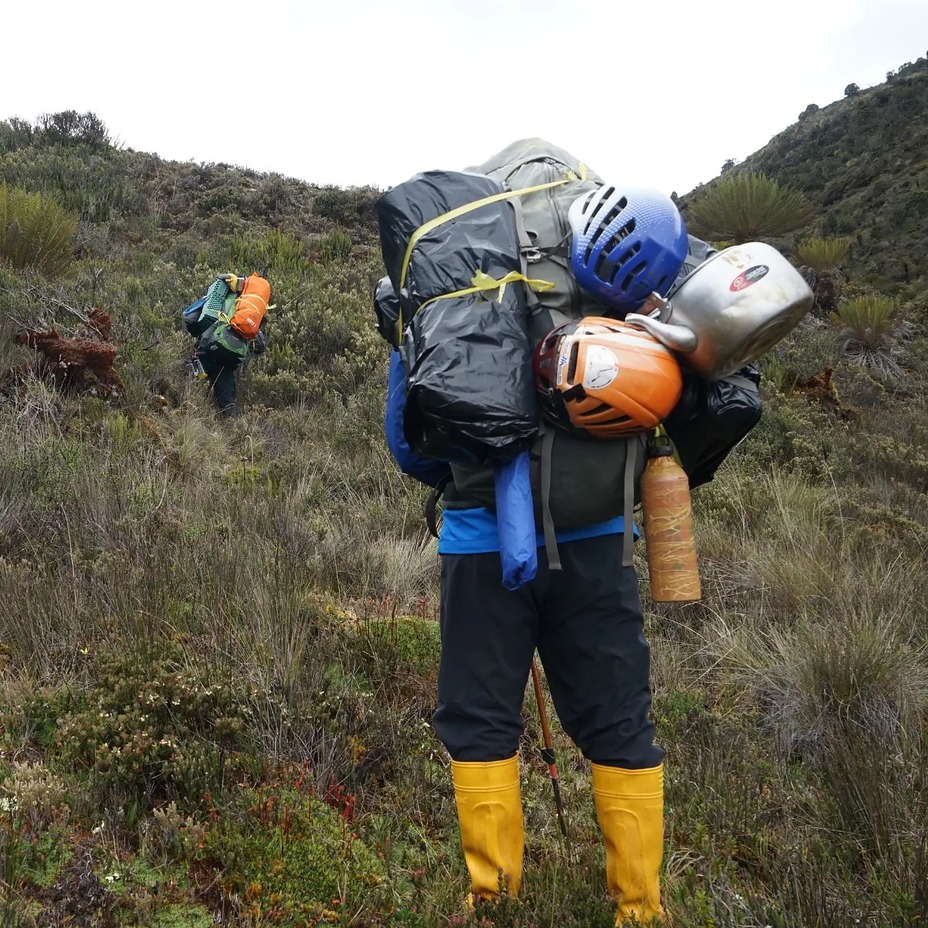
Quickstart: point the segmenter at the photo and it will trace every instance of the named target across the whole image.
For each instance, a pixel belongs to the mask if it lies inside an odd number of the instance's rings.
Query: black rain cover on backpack
[[[512,205],[504,198],[474,208],[473,204],[505,193],[505,188],[498,182],[479,174],[437,170],[418,174],[393,188],[378,199],[376,206],[384,264],[402,308],[405,325],[428,300],[471,287],[475,272],[481,271],[495,278],[519,268],[519,251]],[[464,210],[455,217],[448,216],[457,209]]]
[[[389,277],[383,277],[377,283],[374,290],[373,299],[377,330],[384,339],[395,348],[398,348],[401,341],[402,334],[399,330],[400,307],[398,298]]]
[[[501,300],[489,301],[473,296],[437,300],[415,316],[408,328],[401,349],[408,374],[404,429],[408,445],[422,454],[451,462],[481,463],[510,458],[531,445],[538,426],[530,347],[526,329],[526,309],[516,286],[507,287]]]
[[[683,388],[680,400],[662,424],[673,443],[692,488],[710,481],[719,467],[729,454],[760,420],[762,411],[759,388],[760,376],[759,368],[752,364],[727,377],[712,381],[690,372],[684,373]]]
[[[529,447],[538,428],[525,295],[520,279],[520,256],[514,209],[501,184],[487,177],[464,172],[432,171],[418,174],[384,194],[376,205],[385,266],[401,307],[402,353],[407,373],[407,392],[404,428],[409,445],[419,453],[448,461],[481,462],[506,459]]]

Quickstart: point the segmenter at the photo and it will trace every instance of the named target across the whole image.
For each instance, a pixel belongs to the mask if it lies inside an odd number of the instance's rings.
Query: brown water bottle
[[[640,481],[651,598],[656,602],[694,602],[701,598],[701,588],[698,570],[688,478],[673,456],[671,444],[651,444],[649,459]]]

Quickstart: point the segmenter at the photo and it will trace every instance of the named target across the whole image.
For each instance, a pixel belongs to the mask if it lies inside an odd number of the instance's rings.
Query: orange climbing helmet
[[[543,413],[549,421],[567,428],[579,428],[598,438],[617,438],[654,428],[671,412],[682,393],[682,376],[675,355],[648,333],[619,321],[602,317],[587,317],[557,326],[539,344],[534,357],[535,383]]]

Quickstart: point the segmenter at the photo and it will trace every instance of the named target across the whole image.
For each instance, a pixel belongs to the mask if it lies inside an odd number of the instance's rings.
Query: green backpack
[[[602,315],[607,309],[579,287],[570,269],[570,231],[567,218],[569,207],[577,198],[602,186],[603,180],[570,153],[539,138],[528,138],[514,142],[482,164],[466,169],[473,172],[484,174],[502,183],[513,191],[524,191],[512,199],[517,209],[517,222],[524,232],[523,255],[525,277],[551,282],[553,286],[547,290],[529,291],[529,300],[534,300],[530,331],[536,342],[554,327],[569,320],[589,315]]]
[[[194,322],[195,329],[188,323],[188,331],[199,336],[198,353],[208,356],[216,356],[225,363],[232,363],[244,359],[250,351],[250,343],[229,325],[229,320],[234,312],[239,293],[237,289],[230,288],[226,276],[219,276],[210,286],[204,298],[199,314]]]

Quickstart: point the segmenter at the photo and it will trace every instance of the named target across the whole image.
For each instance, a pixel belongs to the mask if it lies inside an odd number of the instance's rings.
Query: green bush
[[[119,216],[133,216],[146,215],[150,208],[149,201],[135,189],[128,170],[128,163],[112,151],[76,156],[74,150],[62,146],[22,148],[2,157],[0,168],[7,183],[54,197],[62,207],[90,223],[104,222]]]
[[[383,864],[354,831],[353,797],[337,786],[318,792],[298,777],[289,783],[276,783],[239,792],[229,806],[212,809],[212,823],[204,836],[202,858],[216,873],[224,896],[238,908],[238,916],[290,928],[340,921],[339,909],[355,894],[363,899],[382,878]]]
[[[891,354],[892,338],[897,328],[898,309],[895,301],[888,297],[874,294],[860,296],[840,302],[836,313],[831,316],[838,327],[842,348],[851,358],[859,363],[891,373],[897,373],[901,368]]]
[[[197,807],[206,792],[220,787],[231,772],[240,767],[250,738],[247,730],[253,716],[247,695],[230,682],[207,678],[165,656],[155,657],[145,653],[103,658],[100,676],[72,710],[62,717],[56,736],[56,755],[66,767],[89,774],[92,784],[117,798],[135,800],[141,807],[172,798],[185,807]]]
[[[340,229],[334,229],[319,237],[314,244],[314,250],[324,264],[331,264],[343,262],[350,257],[353,245],[351,237]]]
[[[306,273],[309,269],[304,242],[275,229],[270,229],[262,235],[234,231],[228,239],[228,249],[230,266],[243,274],[248,274],[254,271],[261,273],[266,266],[273,287],[275,283],[274,275]]]
[[[728,173],[690,206],[686,214],[687,225],[694,234],[709,236],[714,240],[723,239],[741,242],[784,235],[802,226],[813,217],[816,211],[801,191],[768,178],[762,172]]]
[[[64,273],[72,263],[77,219],[65,212],[53,198],[0,183],[0,257],[17,269],[31,267],[52,278]]]
[[[43,114],[37,121],[34,137],[41,145],[79,145],[87,147],[93,152],[108,148],[112,142],[105,124],[92,112],[79,113],[73,109],[50,114]]]
[[[374,216],[374,204],[379,192],[369,187],[341,189],[337,187],[324,187],[315,196],[312,203],[312,210],[315,215],[332,220],[342,225],[352,227],[363,221],[371,220]]]

